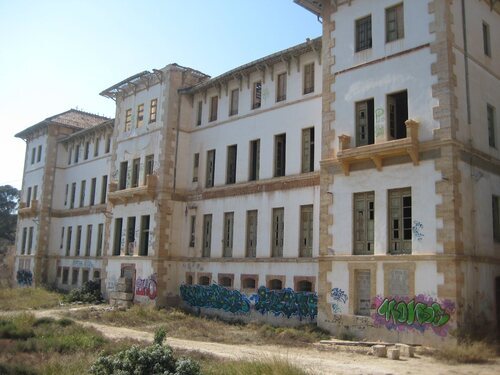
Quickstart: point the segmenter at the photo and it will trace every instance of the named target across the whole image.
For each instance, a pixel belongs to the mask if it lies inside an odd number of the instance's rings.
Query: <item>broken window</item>
[[[387,96],[388,120],[390,138],[394,139],[399,139],[406,138],[406,125],[405,123],[408,118],[408,99],[407,90],[401,92],[393,94]]]
[[[366,193],[358,193],[354,194],[354,210],[353,214],[354,234],[354,255],[374,255],[374,192],[368,192]]]
[[[212,96],[210,102],[210,109],[209,120],[210,122],[215,121],[217,120],[218,110],[218,96]]]
[[[306,280],[301,280],[297,282],[296,291],[299,292],[312,292],[312,284],[310,281]]]
[[[209,188],[214,186],[215,163],[215,158],[216,150],[211,150],[207,152],[207,156],[206,177],[206,187]]]
[[[96,137],[94,141],[94,157],[97,157],[99,153],[100,137]]]
[[[228,288],[232,288],[233,284],[233,278],[228,276],[219,276],[219,285]]]
[[[69,274],[69,268],[65,267],[62,271],[62,284],[66,285],[68,284]]]
[[[109,136],[106,137],[106,142],[105,153],[109,153],[110,152],[111,142],[111,137]]]
[[[262,88],[262,84],[261,81],[256,81],[258,82],[254,82],[253,86],[252,101],[252,109],[256,109],[261,107]]]
[[[88,160],[90,149],[90,142],[88,141],[85,142],[84,151],[84,160]]]
[[[412,212],[411,189],[406,189],[389,190],[389,209],[390,247],[390,254],[411,254],[412,244]]]
[[[315,64],[311,63],[304,66],[304,77],[303,86],[304,84],[303,90],[303,95],[314,92],[314,70]]]
[[[77,145],[75,149],[74,162],[74,163],[78,163],[79,159],[80,147],[80,145]]]
[[[358,102],[356,104],[356,145],[357,147],[375,143],[374,142],[374,99]]]
[[[236,180],[236,174],[237,152],[237,145],[231,145],[233,146],[228,146],[227,153],[227,158],[226,179],[226,184],[234,184]]]
[[[200,275],[198,284],[201,285],[210,285],[210,278],[207,276],[201,276]]]
[[[356,52],[358,52],[367,49],[372,48],[372,26],[371,15],[370,15],[355,21],[356,35]]]
[[[386,9],[385,13],[386,23],[386,42],[390,42],[404,37],[404,12],[403,3],[402,3]]]
[[[249,179],[250,181],[254,181],[259,179],[260,159],[260,139],[258,139],[250,142],[250,168]]]
[[[285,176],[286,160],[286,134],[275,135],[275,156],[274,177]]]
[[[144,104],[139,104],[137,110],[137,120],[136,127],[139,128],[144,124]]]
[[[300,207],[300,232],[299,257],[312,257],[313,231],[313,205],[305,205]]]
[[[31,255],[33,246],[33,239],[34,231],[34,227],[29,227],[28,234],[28,245],[27,254],[30,255]]]
[[[314,144],[315,146],[314,138],[314,127],[310,127],[312,128],[304,129],[302,131],[302,173],[313,172],[314,170]]]
[[[234,212],[225,212],[224,215],[224,222],[223,245],[223,257],[232,257],[233,243],[234,220]]]
[[[242,281],[242,288],[245,289],[256,289],[256,277],[245,277]]]
[[[229,116],[232,116],[238,114],[239,94],[239,89],[237,88],[238,89],[234,89],[231,91],[230,102],[230,107]]]
[[[125,119],[125,132],[129,132],[131,130],[132,118],[132,109],[130,108],[126,110]]]
[[[258,212],[257,210],[248,210],[247,213],[247,223],[246,227],[247,231],[246,238],[247,238],[246,245],[246,257],[256,257],[257,238]]]
[[[72,285],[76,285],[78,284],[79,274],[79,269],[77,268],[73,268],[72,271],[72,279],[71,283]]]
[[[283,257],[284,229],[284,208],[274,208],[272,214],[273,214],[272,225],[273,225],[272,230],[272,250],[271,257]]]
[[[156,122],[157,114],[157,99],[152,99],[150,103],[150,107],[149,122],[150,123]]]
[[[286,93],[287,73],[285,72],[283,73],[282,73],[277,76],[276,91],[276,102],[278,102],[286,100]]]
[[[211,243],[212,221],[212,215],[210,214],[205,214],[203,220],[203,240],[202,257],[210,257],[211,249]]]
[[[26,207],[30,207],[31,206],[32,194],[32,187],[28,187],[27,192],[26,203]]]
[[[24,255],[26,251],[27,237],[27,232],[28,230],[26,226],[24,229],[23,227],[22,235],[21,250],[21,254]]]
[[[42,151],[42,145],[40,145],[38,146],[37,155],[37,162],[40,162],[41,161]]]

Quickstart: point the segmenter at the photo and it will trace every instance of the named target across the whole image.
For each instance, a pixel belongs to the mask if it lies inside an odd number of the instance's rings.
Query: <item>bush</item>
[[[21,340],[25,340],[29,338],[34,336],[34,332],[31,328],[16,324],[16,322],[11,320],[0,320],[0,338]]]
[[[144,348],[133,346],[114,355],[106,356],[102,354],[90,368],[90,373],[96,375],[110,375],[114,374],[127,375],[201,375],[200,368],[197,362],[187,358],[176,359],[171,348],[160,344],[164,341],[166,334],[165,328],[155,331],[155,344]]]
[[[70,303],[74,302],[95,303],[99,303],[103,301],[101,291],[100,282],[89,280],[82,285],[82,287],[71,290],[67,295],[63,297],[63,301]]]

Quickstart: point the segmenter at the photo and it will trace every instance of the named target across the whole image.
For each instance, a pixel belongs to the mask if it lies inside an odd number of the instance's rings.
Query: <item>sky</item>
[[[138,72],[160,68],[170,63],[177,63],[215,76],[246,63],[321,35],[321,25],[313,14],[289,0],[21,0],[0,0],[0,147],[0,185],[9,184],[21,189],[25,150],[25,141],[14,137],[16,133],[46,118],[73,108],[114,118],[114,101],[99,96],[99,92]]]

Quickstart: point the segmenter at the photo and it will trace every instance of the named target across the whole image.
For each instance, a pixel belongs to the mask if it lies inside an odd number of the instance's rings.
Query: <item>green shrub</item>
[[[30,328],[17,325],[15,321],[9,320],[0,320],[0,338],[24,340],[34,336],[34,331]]]
[[[23,364],[4,364],[0,363],[0,374],[3,375],[37,375],[37,372],[35,371]]]
[[[83,284],[80,288],[72,289],[68,294],[63,297],[63,301],[69,303],[75,302],[92,303],[99,303],[103,301],[100,286],[100,282],[89,280]]]
[[[164,341],[166,337],[166,331],[165,327],[161,327],[155,331],[154,338],[154,344],[161,345],[163,345]]]

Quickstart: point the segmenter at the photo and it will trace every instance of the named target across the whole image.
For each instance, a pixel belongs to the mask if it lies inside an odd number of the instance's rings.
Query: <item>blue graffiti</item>
[[[255,303],[255,310],[262,314],[271,313],[275,316],[285,316],[288,318],[295,316],[301,320],[308,317],[312,320],[317,316],[317,306],[318,298],[316,293],[312,292],[296,292],[292,289],[288,288],[281,290],[270,290],[262,285],[258,290],[258,293],[249,298]]]
[[[180,293],[183,300],[193,307],[199,307],[221,309],[228,312],[245,314],[250,312],[250,302],[248,298],[237,290],[233,290],[214,284],[209,286],[199,285],[180,285]]]
[[[344,291],[342,289],[338,288],[333,288],[331,292],[331,297],[332,297],[334,301],[339,301],[343,303],[346,303],[348,299],[348,297]]]
[[[20,286],[31,286],[33,281],[33,276],[31,271],[29,270],[18,270],[17,273],[16,277],[17,281]]]

